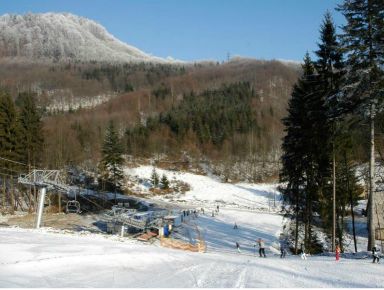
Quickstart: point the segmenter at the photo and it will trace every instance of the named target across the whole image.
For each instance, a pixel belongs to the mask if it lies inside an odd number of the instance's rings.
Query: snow
[[[176,180],[186,182],[191,186],[191,190],[185,193],[167,198],[168,197],[158,196],[153,198],[175,201],[190,205],[216,207],[217,203],[226,207],[249,209],[262,211],[275,210],[279,210],[279,200],[281,196],[277,188],[278,184],[253,184],[241,183],[235,184],[223,183],[216,177],[200,175],[179,171],[173,171],[156,168],[156,172],[161,176],[165,174],[171,182]],[[134,168],[126,168],[124,171],[127,176],[134,176],[145,181],[139,185],[137,189],[148,193],[150,185],[149,181],[154,167],[150,166],[141,166]]]
[[[52,112],[58,112],[56,111],[66,112],[72,110],[93,108],[101,104],[105,103],[109,101],[117,95],[116,93],[112,93],[99,95],[95,96],[73,96],[69,89],[58,89],[56,90],[50,90],[46,93],[50,98],[50,104],[46,108],[47,111]]]
[[[337,264],[333,257],[317,256],[304,261],[294,256],[289,256],[283,260],[267,252],[268,258],[260,258],[244,254],[219,252],[193,253],[142,244],[128,240],[114,240],[93,234],[83,236],[72,234],[55,233],[44,230],[32,230],[13,228],[0,228],[0,287],[106,287],[110,288],[119,287],[267,287],[383,287],[382,272],[384,268],[382,264],[372,264],[370,260],[342,259]]]
[[[197,219],[196,224],[199,228],[207,245],[207,251],[210,252],[232,251],[236,242],[240,244],[243,253],[253,255],[255,242],[259,237],[267,242],[269,251],[278,252],[278,238],[281,232],[283,219],[281,215],[264,213],[256,213],[252,211],[242,210],[233,210],[221,209],[218,215],[212,218],[209,211],[206,215],[201,216]],[[239,229],[233,229],[235,222]]]
[[[187,182],[192,189],[174,198],[161,196],[157,196],[157,201],[180,207],[195,209],[199,210],[197,217],[190,215],[184,219],[182,226],[175,228],[171,238],[195,243],[200,235],[207,246],[205,253],[197,253],[160,247],[160,242],[142,243],[131,238],[86,231],[57,230],[52,228],[24,229],[16,227],[0,227],[0,287],[109,287],[157,287],[176,288],[204,287],[208,288],[231,287],[382,287],[384,283],[382,275],[384,268],[382,264],[374,264],[363,256],[343,255],[341,261],[336,262],[332,255],[309,256],[307,261],[289,254],[286,259],[279,259],[279,237],[283,230],[284,218],[278,211],[280,204],[276,184],[233,184],[223,183],[213,176],[198,175],[186,172],[174,172],[156,168],[159,174],[167,174],[170,179]],[[154,167],[150,166],[142,166],[135,168],[125,168],[125,174],[142,179],[139,190],[148,190],[150,185],[148,181]],[[255,242],[259,237],[265,240],[267,258],[258,258]],[[270,207],[274,194],[276,198],[276,207]],[[240,244],[241,253],[237,253],[235,242]],[[212,214],[218,204],[219,212]],[[234,222],[239,226],[234,230]],[[204,213],[199,212],[204,207]]]
[[[0,57],[21,57],[33,60],[44,58],[53,59],[74,59],[87,61],[130,62],[144,62],[171,63],[180,62],[174,60],[155,57],[143,52],[132,46],[122,42],[109,33],[104,27],[94,21],[68,13],[47,13],[37,14],[30,13],[23,15],[15,15],[7,14],[0,16]]]

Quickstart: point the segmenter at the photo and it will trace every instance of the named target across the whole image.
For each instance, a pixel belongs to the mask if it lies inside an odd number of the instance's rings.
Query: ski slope
[[[336,263],[333,256],[313,256],[304,261],[296,256],[288,255],[286,259],[279,259],[278,240],[283,227],[283,217],[278,211],[280,203],[276,185],[261,184],[226,184],[211,176],[196,175],[191,173],[163,171],[157,168],[159,174],[166,173],[171,180],[178,180],[188,183],[192,190],[175,196],[157,196],[157,200],[182,207],[203,210],[197,217],[190,214],[181,227],[174,229],[173,238],[195,242],[199,232],[207,245],[206,253],[195,253],[161,247],[158,242],[151,244],[145,244],[129,238],[122,238],[112,235],[96,234],[83,231],[75,232],[46,228],[37,230],[6,227],[0,227],[0,287],[108,287],[156,287],[177,288],[204,287],[208,288],[229,287],[384,287],[383,264],[372,264],[370,259],[353,259],[351,255]],[[142,166],[134,169],[126,169],[126,173],[137,177],[144,181],[137,185],[143,191],[148,190],[147,180],[152,172],[152,167]],[[258,258],[254,241],[259,238],[265,239],[267,258]],[[235,242],[240,244],[241,254],[236,251]],[[219,213],[214,212],[219,204]],[[239,229],[233,229],[235,222]],[[275,198],[275,208],[271,205]]]
[[[211,176],[199,175],[187,172],[179,171],[173,171],[155,168],[160,177],[165,174],[170,181],[181,181],[189,184],[192,189],[183,194],[175,194],[171,196],[156,196],[152,198],[181,203],[191,206],[216,207],[216,205],[224,206],[227,208],[239,208],[263,211],[275,210],[279,210],[279,206],[280,193],[277,189],[277,184],[255,184],[239,183],[237,184],[223,183],[215,176]],[[141,166],[134,168],[126,168],[124,171],[127,176],[132,176],[144,181],[133,188],[144,193],[149,193],[151,173],[154,167],[150,166]]]
[[[305,261],[293,256],[283,260],[269,254],[268,258],[260,258],[250,255],[231,253],[193,253],[163,248],[151,245],[145,245],[132,241],[92,234],[82,236],[74,234],[53,233],[46,230],[33,230],[13,228],[0,228],[0,287],[106,287],[110,288],[117,287],[248,287],[383,287],[384,280],[382,275],[384,268],[382,264],[372,264],[370,260],[341,259],[337,264],[332,257],[321,256],[311,257]]]

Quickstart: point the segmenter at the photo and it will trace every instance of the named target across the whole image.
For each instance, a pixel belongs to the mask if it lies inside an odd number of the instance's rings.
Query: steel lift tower
[[[36,186],[39,190],[39,197],[38,212],[36,224],[37,229],[40,227],[44,205],[44,201],[47,189],[52,190],[53,189],[57,191],[67,193],[71,190],[70,186],[66,185],[61,174],[60,170],[32,170],[29,174],[25,175],[19,175],[18,182],[22,184],[32,186]]]

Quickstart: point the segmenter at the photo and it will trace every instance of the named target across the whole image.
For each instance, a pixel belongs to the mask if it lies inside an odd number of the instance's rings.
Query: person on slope
[[[303,242],[301,245],[301,259],[306,260],[307,258],[305,251],[305,247]]]
[[[335,249],[335,253],[336,261],[339,261],[340,259],[340,253],[341,251],[339,245],[337,244]]]
[[[236,247],[238,252],[241,253],[240,246],[238,242],[236,242]]]
[[[238,229],[237,223],[235,222],[233,229]]]
[[[263,239],[259,238],[257,241],[259,246],[259,253],[260,257],[262,257],[266,258],[265,249],[265,243]]]
[[[284,240],[280,240],[280,251],[281,253],[280,258],[285,258],[286,254],[286,241]]]
[[[380,253],[380,249],[376,246],[375,245],[372,249],[373,263],[375,263],[377,261],[378,264],[380,259],[379,251]]]

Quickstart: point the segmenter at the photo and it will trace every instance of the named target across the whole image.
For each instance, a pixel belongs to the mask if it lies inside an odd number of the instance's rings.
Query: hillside
[[[0,86],[9,92],[15,101],[21,91],[33,93],[43,117],[45,146],[41,156],[42,166],[50,168],[60,168],[69,164],[82,165],[86,163],[95,169],[100,158],[100,150],[107,122],[114,121],[119,131],[125,154],[147,158],[160,155],[170,160],[176,160],[186,155],[196,161],[208,159],[220,174],[224,174],[227,179],[238,179],[239,174],[248,180],[263,180],[276,176],[278,167],[265,168],[265,160],[276,162],[280,155],[280,146],[283,129],[280,120],[286,115],[286,107],[292,87],[300,73],[299,64],[290,62],[257,60],[237,57],[223,63],[215,62],[185,63],[168,61],[150,56],[133,47],[121,42],[108,33],[102,26],[91,20],[66,13],[47,13],[43,14],[7,15],[0,16]]]
[[[71,112],[51,115],[45,118],[45,126],[47,139],[46,160],[48,166],[64,165],[73,160],[79,163],[88,160],[95,164],[99,158],[101,144],[104,137],[104,130],[108,121],[113,120],[118,128],[125,147],[125,153],[137,157],[167,156],[171,160],[178,160],[185,153],[194,159],[206,158],[217,161],[223,165],[225,160],[232,165],[243,160],[277,160],[280,155],[280,145],[283,129],[280,119],[286,115],[286,105],[293,85],[300,71],[276,61],[259,61],[255,60],[239,61],[235,60],[224,64],[207,64],[181,68],[160,66],[141,68],[129,73],[130,67],[125,68],[101,66],[81,69],[89,78],[81,80],[83,84],[104,84],[105,89],[111,81],[117,86],[123,88],[127,85],[132,85],[134,89],[125,93],[121,92],[100,105],[87,109],[75,109],[76,97],[69,98],[73,103]],[[257,173],[255,169],[251,169],[250,179],[264,180],[265,175]],[[201,134],[203,122],[209,129],[208,135]],[[66,73],[71,76],[74,82],[78,80],[70,71]],[[175,126],[184,126],[185,130],[177,130]],[[228,119],[226,127],[220,118]],[[240,98],[241,91],[248,97]],[[81,105],[83,98],[76,98]],[[192,93],[197,98],[187,97]],[[191,119],[187,122],[187,111]],[[200,106],[204,111],[195,110]],[[60,69],[54,72],[63,73]],[[166,116],[172,116],[172,121]],[[211,96],[215,101],[210,102]]]
[[[13,58],[35,62],[44,60],[55,61],[75,60],[80,61],[134,62],[159,62],[164,63],[172,61],[149,55],[132,46],[122,42],[109,33],[104,27],[94,21],[68,13],[51,13],[35,14],[30,13],[23,15],[6,14],[0,17],[0,58]]]

